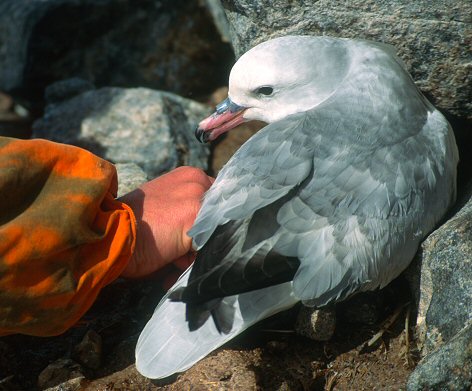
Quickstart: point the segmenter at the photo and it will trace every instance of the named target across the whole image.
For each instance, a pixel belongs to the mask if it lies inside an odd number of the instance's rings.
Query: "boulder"
[[[469,389],[465,387],[458,387],[456,381],[460,380],[464,384],[472,384],[472,369],[470,365],[472,358],[472,282],[472,182],[470,182],[464,197],[458,202],[457,209],[459,209],[451,219],[430,235],[422,245],[420,263],[414,266],[421,270],[416,274],[420,280],[413,284],[413,291],[417,292],[418,309],[417,324],[417,338],[424,358],[411,376],[409,383],[409,390],[436,389],[440,386],[446,389]]]
[[[146,87],[170,91],[185,96],[201,96],[226,83],[228,66],[232,62],[233,54],[229,44],[223,42],[205,2],[180,0],[145,0],[137,2],[132,0],[6,0],[0,2],[0,90],[14,92],[15,96],[32,103],[42,103],[44,87],[56,81],[78,76],[99,86]],[[219,23],[224,27],[222,18]]]
[[[446,344],[436,351],[429,355],[420,362],[410,377],[407,384],[407,391],[438,390],[470,390],[472,387],[472,324],[469,324]]]
[[[182,165],[196,166],[206,170],[209,151],[208,147],[197,142],[194,137],[195,124],[211,112],[208,107],[170,93],[141,88],[134,89],[106,88],[88,90],[71,98],[66,89],[62,88],[66,100],[60,101],[57,94],[53,94],[55,100],[46,106],[44,116],[33,124],[33,137],[46,139],[82,147],[114,163],[134,163],[144,171],[149,179]],[[78,82],[74,81],[71,85],[75,88]]]
[[[420,277],[417,326],[421,331],[421,340],[423,356],[437,349],[437,347],[448,341],[468,324],[472,323],[472,181],[464,198],[460,200],[457,207],[463,205],[454,216],[428,237],[421,247]]]
[[[472,81],[470,43],[472,38],[472,3],[467,0],[460,0],[452,2],[421,0],[410,2],[402,0],[372,0],[334,1],[280,0],[275,3],[270,0],[222,0],[230,25],[234,50],[238,56],[254,45],[270,38],[291,34],[327,35],[341,37],[366,39],[388,43],[396,47],[398,55],[402,58],[417,84],[439,109],[453,115],[472,119]]]

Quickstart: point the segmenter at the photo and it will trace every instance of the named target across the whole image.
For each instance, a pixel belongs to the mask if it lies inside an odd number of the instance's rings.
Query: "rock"
[[[410,2],[399,0],[356,0],[347,2],[292,0],[282,0],[275,3],[270,0],[221,0],[231,27],[232,40],[235,51],[238,56],[256,44],[273,37],[291,34],[327,35],[340,37],[361,38],[388,43],[396,47],[398,54],[406,64],[416,83],[431,99],[438,108],[453,115],[472,119],[472,80],[470,46],[472,35],[472,3],[468,0],[460,0],[452,2],[421,0]]]
[[[100,87],[109,85],[128,87],[142,86],[170,91],[186,96],[201,96],[226,83],[229,66],[234,58],[230,45],[222,42],[206,4],[200,1],[172,0],[145,0],[137,3],[131,0],[5,0],[0,2],[0,90],[11,92],[29,102],[41,101],[45,87],[53,82],[73,77],[81,77]]]
[[[336,313],[334,307],[329,306],[319,309],[315,309],[308,307],[302,306],[298,315],[295,326],[295,330],[298,334],[317,341],[328,341],[334,334],[336,323]]]
[[[85,379],[84,377],[77,377],[64,382],[56,386],[48,388],[44,391],[83,391],[84,389],[84,384],[88,383]]]
[[[438,389],[469,389],[455,386],[472,382],[472,328],[472,182],[470,182],[462,200],[458,202],[457,213],[437,230],[432,233],[422,245],[419,259],[413,264],[408,272],[411,281],[412,291],[416,293],[417,315],[417,340],[423,359],[413,373],[409,381],[409,390]]]
[[[38,388],[42,390],[52,387],[54,387],[69,380],[77,378],[84,378],[82,373],[83,371],[80,365],[74,361],[70,359],[63,358],[54,362],[49,365],[39,374],[38,381]]]
[[[420,362],[408,380],[407,387],[407,391],[438,390],[468,390],[472,389],[472,322],[456,335],[447,343],[436,351],[429,355]]]
[[[417,327],[419,331],[419,341],[422,346],[422,355],[425,356],[453,338],[459,331],[472,322],[472,185],[471,181],[463,199],[458,205],[463,205],[455,215],[427,238],[421,247],[420,280],[419,287],[413,287],[413,291],[419,292]]]
[[[47,106],[43,117],[33,124],[33,136],[82,147],[114,163],[135,163],[145,172],[148,178],[152,178],[181,165],[189,165],[207,169],[209,149],[197,142],[194,137],[194,125],[211,112],[208,107],[170,93],[155,91],[143,88],[133,89],[110,88],[87,91],[65,101]]]
[[[118,198],[134,190],[141,185],[145,183],[148,179],[146,174],[139,166],[134,163],[117,163],[116,166],[118,178]]]
[[[101,337],[98,333],[93,330],[89,330],[85,335],[83,339],[79,344],[74,347],[73,356],[76,361],[81,364],[85,367],[91,369],[97,369],[101,366],[102,352],[102,341]]]

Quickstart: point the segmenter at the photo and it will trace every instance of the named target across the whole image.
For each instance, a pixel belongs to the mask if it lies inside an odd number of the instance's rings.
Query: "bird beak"
[[[195,131],[195,136],[202,144],[214,140],[222,134],[242,123],[247,120],[242,117],[246,107],[235,104],[229,97],[216,106],[216,110],[213,114],[201,121]]]

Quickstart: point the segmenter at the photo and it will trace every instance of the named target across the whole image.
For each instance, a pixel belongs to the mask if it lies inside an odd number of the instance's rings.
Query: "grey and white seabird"
[[[196,134],[201,141],[210,141],[244,121],[259,120],[269,123],[243,145],[226,164],[205,196],[200,212],[189,234],[198,252],[197,259],[162,300],[139,338],[136,353],[136,366],[142,374],[151,378],[162,378],[187,369],[209,353],[253,324],[298,302],[317,307],[344,299],[355,293],[383,287],[402,272],[411,261],[422,239],[432,230],[455,200],[457,149],[450,125],[419,91],[390,46],[367,41],[308,36],[287,36],[262,43],[244,54],[233,67],[230,77],[228,99],[218,106],[216,113],[201,122]]]

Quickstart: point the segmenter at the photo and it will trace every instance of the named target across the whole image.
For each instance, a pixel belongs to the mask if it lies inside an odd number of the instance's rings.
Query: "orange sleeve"
[[[0,335],[16,333],[43,336],[57,335],[63,332],[75,323],[93,303],[101,288],[118,277],[128,262],[134,249],[136,232],[134,215],[128,206],[116,200],[117,182],[116,171],[113,165],[80,148],[41,140],[18,140],[0,137]]]

